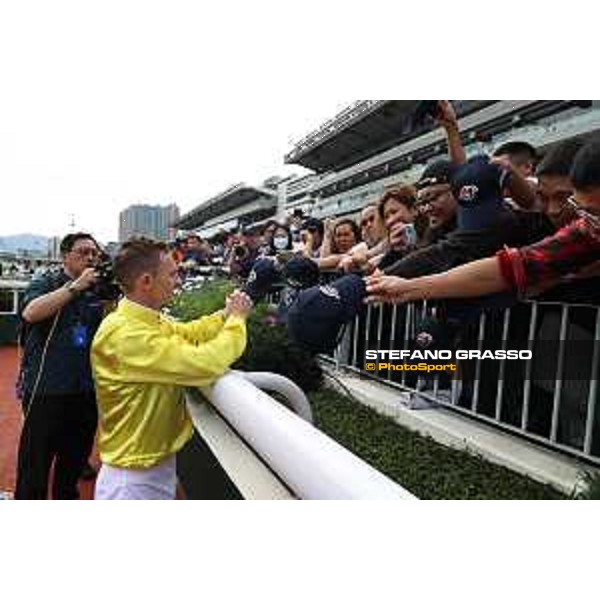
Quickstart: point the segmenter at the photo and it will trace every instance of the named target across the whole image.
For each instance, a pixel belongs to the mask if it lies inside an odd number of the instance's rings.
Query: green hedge
[[[261,303],[254,310],[248,322],[248,343],[246,351],[234,367],[246,371],[268,371],[280,374],[292,380],[305,391],[317,390],[323,384],[322,371],[314,357],[291,344],[285,327],[275,323],[272,309],[265,303]],[[226,296],[235,288],[229,280],[216,280],[204,284],[201,289],[180,294],[170,306],[170,313],[183,321],[188,321],[214,312],[223,308]]]
[[[182,293],[176,296],[169,306],[169,311],[172,315],[185,322],[216,312],[224,307],[225,298],[235,287],[233,283],[225,279],[218,279],[207,283],[197,290]]]

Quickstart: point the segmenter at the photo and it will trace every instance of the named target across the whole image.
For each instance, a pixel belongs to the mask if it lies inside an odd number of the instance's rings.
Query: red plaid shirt
[[[521,296],[534,295],[565,280],[567,276],[572,277],[596,261],[600,260],[600,229],[597,224],[585,218],[579,218],[560,230],[555,234],[531,246],[518,249],[506,248],[498,253],[502,275],[511,288],[517,291]]]

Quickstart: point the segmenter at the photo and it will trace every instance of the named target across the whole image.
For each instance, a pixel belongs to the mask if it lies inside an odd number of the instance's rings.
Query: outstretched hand
[[[409,296],[410,286],[410,280],[400,278],[393,276],[386,276],[379,272],[366,279],[366,287],[368,296],[366,302],[370,304],[387,303],[392,303],[397,304],[407,302],[413,299]]]

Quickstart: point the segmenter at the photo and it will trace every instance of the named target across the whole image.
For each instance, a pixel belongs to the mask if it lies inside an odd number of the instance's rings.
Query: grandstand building
[[[183,215],[176,224],[179,229],[194,230],[204,237],[209,238],[221,231],[231,231],[241,226],[255,224],[276,215],[280,202],[281,190],[285,185],[286,180],[280,177],[271,177],[261,184],[256,186],[240,183],[207,200],[191,211]]]
[[[432,121],[415,125],[414,118],[417,101],[363,101],[354,105],[299,142],[285,158],[286,163],[300,165],[315,172],[307,189],[303,190],[303,202],[317,218],[355,214],[366,204],[378,198],[386,187],[403,182],[414,182],[428,162],[448,156],[444,131]],[[525,140],[541,150],[556,142],[576,136],[587,136],[600,131],[600,101],[467,101],[453,101],[459,120],[463,141],[468,155],[490,151],[508,140]],[[298,200],[288,195],[285,204],[286,212],[292,211]],[[287,189],[295,189],[292,183]]]
[[[182,229],[196,229],[209,238],[221,229],[231,230],[244,223],[255,223],[274,216],[281,220],[298,208],[317,218],[337,217],[357,214],[366,204],[377,199],[387,186],[416,181],[427,162],[448,156],[444,131],[431,119],[416,124],[414,115],[419,101],[369,100],[354,103],[296,144],[285,158],[285,163],[301,166],[309,170],[308,174],[285,179],[274,178],[257,187],[239,184],[208,200],[181,218],[177,225]],[[458,116],[464,145],[468,155],[491,151],[502,143],[512,140],[527,141],[542,151],[553,143],[576,136],[588,136],[600,130],[600,101],[486,101],[454,100],[453,104]]]

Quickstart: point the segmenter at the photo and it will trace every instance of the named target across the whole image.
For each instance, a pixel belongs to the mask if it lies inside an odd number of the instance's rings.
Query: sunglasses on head
[[[573,211],[579,218],[585,219],[591,223],[594,227],[600,228],[600,216],[591,212],[587,209],[579,205],[576,201],[574,196],[570,196],[566,201],[566,203]]]

